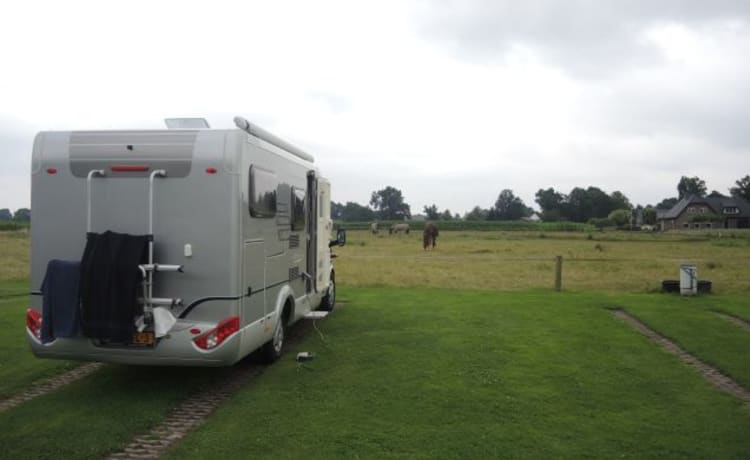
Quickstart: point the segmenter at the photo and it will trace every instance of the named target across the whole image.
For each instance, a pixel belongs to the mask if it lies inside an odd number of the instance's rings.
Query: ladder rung
[[[160,272],[183,272],[183,265],[163,264],[143,264],[138,266],[146,271]]]
[[[162,306],[168,306],[172,307],[177,306],[181,306],[184,301],[180,298],[153,298],[149,299],[139,298],[138,302],[145,305],[146,304]]]

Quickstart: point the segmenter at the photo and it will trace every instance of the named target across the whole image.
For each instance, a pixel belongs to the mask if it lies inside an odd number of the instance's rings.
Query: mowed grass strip
[[[599,295],[412,289],[347,289],[340,290],[347,305],[319,324],[326,341],[313,334],[221,408],[202,428],[187,437],[168,458],[530,458],[564,457],[569,458],[740,458],[750,449],[750,413],[738,400],[716,391],[696,373],[613,318],[604,307],[615,297]],[[315,351],[317,359],[300,367],[293,361],[295,351]]]
[[[0,444],[2,448],[0,458],[56,458],[97,459],[120,450],[131,441],[134,436],[144,433],[164,419],[173,407],[192,393],[225,377],[230,369],[200,368],[159,368],[109,365],[100,371],[50,394],[38,398],[0,414]]]
[[[718,316],[711,310],[719,306],[724,310],[737,313],[739,317],[750,317],[750,300],[743,296],[730,297],[724,296],[718,298],[714,296],[684,297],[672,295],[639,296],[633,297],[624,295],[619,305],[658,332],[676,343],[703,361],[717,368],[746,388],[750,390],[750,358],[748,354],[750,347],[750,333]]]
[[[29,299],[25,296],[20,297],[0,298],[0,398],[6,398],[28,388],[32,383],[73,368],[78,364],[70,361],[36,359],[31,352],[26,340],[25,313]],[[0,287],[7,286],[8,283],[1,283]]]

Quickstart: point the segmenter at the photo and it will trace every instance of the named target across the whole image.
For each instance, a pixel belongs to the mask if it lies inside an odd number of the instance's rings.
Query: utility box
[[[698,291],[697,266],[693,264],[680,264],[680,291],[681,295],[697,295]]]

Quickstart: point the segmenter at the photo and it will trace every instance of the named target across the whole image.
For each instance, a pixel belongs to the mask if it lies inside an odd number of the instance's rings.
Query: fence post
[[[555,290],[559,292],[562,290],[562,256],[556,256],[555,259],[556,263],[555,270]]]

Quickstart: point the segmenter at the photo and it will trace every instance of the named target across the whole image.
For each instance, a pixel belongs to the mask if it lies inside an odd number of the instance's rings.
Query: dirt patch
[[[34,398],[44,395],[56,390],[61,387],[87,376],[102,367],[103,363],[87,363],[76,368],[53,377],[31,384],[30,388],[22,393],[0,401],[0,412],[8,410]]]
[[[749,332],[750,332],[750,322],[747,321],[737,316],[721,311],[714,311],[714,313],[726,320],[732,323]]]
[[[729,377],[723,374],[717,369],[705,363],[683,349],[678,345],[652,329],[639,319],[622,309],[612,310],[613,315],[643,334],[666,351],[676,356],[682,361],[695,369],[710,383],[720,390],[730,394],[740,399],[748,406],[750,406],[750,392]]]

